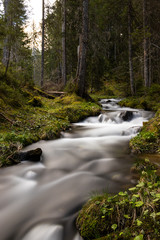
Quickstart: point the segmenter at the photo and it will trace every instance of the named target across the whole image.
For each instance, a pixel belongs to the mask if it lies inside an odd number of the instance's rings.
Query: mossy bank
[[[149,158],[138,158],[138,159],[132,169],[139,179],[139,180],[135,186],[130,188],[124,192],[120,192],[114,196],[106,193],[101,195],[95,196],[86,203],[80,212],[77,219],[77,228],[84,240],[152,240],[156,240],[160,239],[160,184],[159,169],[157,169],[157,165],[159,165],[160,159],[160,113],[159,96],[154,94],[151,101],[150,97],[128,98],[120,102],[120,106],[126,106],[134,108],[138,108],[155,111],[155,116],[148,122],[144,124],[139,134],[129,142],[131,150],[135,154],[156,153],[156,159],[159,159],[158,164],[156,165],[150,162]]]
[[[154,111],[155,112],[155,116],[147,122],[144,122],[143,126],[139,134],[134,138],[130,141],[130,147],[132,151],[133,152],[137,154],[148,153],[160,153],[160,106],[159,101],[160,103],[160,97],[156,96],[158,95],[153,95],[152,98],[152,102],[149,97],[131,98],[125,99],[119,103],[121,106],[125,106],[135,108],[139,108],[147,110]]]
[[[159,213],[160,205],[160,195],[159,191],[160,185],[160,177],[156,173],[156,167],[154,164],[150,163],[148,159],[144,160],[138,160],[134,168],[141,176],[136,186],[128,189],[128,191],[120,192],[114,196],[106,194],[96,196],[89,200],[80,212],[77,221],[77,228],[84,240],[91,240],[95,239],[100,240],[146,240],[150,239],[155,240],[160,239],[160,211]]]
[[[3,83],[0,90],[1,91],[0,104],[0,166],[8,166],[17,163],[15,159],[12,157],[14,153],[22,149],[23,147],[39,140],[43,140],[54,139],[60,136],[60,132],[68,128],[70,123],[78,121],[90,115],[97,115],[100,111],[100,106],[94,103],[85,101],[79,97],[74,94],[71,95],[67,95],[55,98],[38,89],[33,87],[25,88],[21,90],[16,90],[15,96],[11,86],[6,85],[5,88]]]

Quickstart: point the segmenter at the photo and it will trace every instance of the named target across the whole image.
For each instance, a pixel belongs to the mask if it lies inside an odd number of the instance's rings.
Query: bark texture
[[[10,59],[10,51],[11,53],[10,40],[8,35],[7,35],[4,40],[3,54],[3,58],[2,61],[5,67],[6,67],[5,71],[5,75],[6,75],[8,70]],[[8,28],[12,23],[11,22],[11,18],[8,13],[9,6],[10,2],[10,0],[5,0],[4,3],[4,12],[7,25]]]
[[[86,59],[87,53],[88,35],[88,12],[89,4],[88,0],[83,0],[83,12],[82,29],[82,37],[80,49],[80,63],[79,67],[78,84],[78,95],[82,97],[85,97],[86,93]]]
[[[62,77],[63,85],[65,86],[67,81],[66,66],[66,0],[63,0],[62,3]]]
[[[132,52],[132,14],[131,16],[132,8],[132,0],[128,0],[128,33],[129,37],[128,35],[129,52],[129,65],[130,81],[131,93],[133,96],[135,92],[134,87],[134,80],[133,67]]]
[[[44,81],[44,32],[45,28],[44,21],[44,0],[42,0],[42,52],[41,67],[41,87],[43,87]]]
[[[146,35],[148,35],[148,31],[147,16],[147,0],[143,0],[143,21],[144,37],[144,79],[145,87],[149,87],[149,37]]]

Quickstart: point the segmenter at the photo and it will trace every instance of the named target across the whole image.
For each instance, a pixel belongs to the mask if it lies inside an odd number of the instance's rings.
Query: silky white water
[[[0,240],[79,240],[81,239],[75,228],[75,220],[78,213],[84,203],[95,193],[105,191],[115,193],[121,190],[127,185],[132,184],[132,177],[130,173],[130,168],[133,162],[128,146],[129,140],[136,135],[145,120],[146,122],[153,114],[147,111],[118,107],[118,100],[110,99],[105,99],[101,101],[103,107],[103,111],[101,115],[96,117],[90,117],[79,123],[73,124],[71,130],[63,133],[61,139],[50,141],[41,141],[25,148],[25,151],[40,147],[43,152],[42,160],[38,163],[24,162],[19,165],[0,170]],[[121,115],[125,111],[133,112],[131,118],[124,121]]]

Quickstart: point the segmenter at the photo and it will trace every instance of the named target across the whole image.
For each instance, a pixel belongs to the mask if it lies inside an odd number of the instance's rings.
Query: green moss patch
[[[160,111],[157,111],[157,112],[154,118],[152,118],[149,122],[145,123],[140,133],[134,138],[130,141],[130,147],[134,153],[160,153]]]
[[[44,140],[54,139],[60,136],[60,132],[68,128],[71,122],[75,122],[80,120],[90,115],[97,115],[100,111],[100,107],[94,103],[88,102],[82,99],[75,95],[69,95],[62,97],[51,99],[47,97],[42,97],[41,94],[37,95],[38,91],[36,89],[36,97],[34,94],[34,89],[24,89],[19,93],[21,97],[21,107],[15,107],[11,106],[8,102],[5,103],[1,97],[0,106],[0,166],[6,166],[14,164],[15,160],[12,159],[12,155],[23,147],[37,141],[43,139]],[[15,95],[15,100],[19,99],[19,94],[17,99]]]
[[[143,239],[145,240],[150,239],[155,240],[160,239],[160,177],[156,173],[156,169],[155,165],[151,164],[148,159],[139,161],[135,167],[136,170],[141,173],[140,179],[136,186],[131,188],[127,191],[123,192],[119,192],[117,195],[113,196],[106,194],[101,195],[93,198],[89,201],[86,204],[80,212],[77,221],[77,227],[80,233],[84,240],[91,240],[95,239],[100,240],[107,240],[111,239],[118,240],[116,239],[122,240],[123,239],[128,240],[132,239],[134,240]]]

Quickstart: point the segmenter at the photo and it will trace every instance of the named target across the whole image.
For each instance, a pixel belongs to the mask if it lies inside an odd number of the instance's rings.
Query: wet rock
[[[129,111],[124,111],[120,113],[119,116],[123,121],[130,121],[133,117],[133,112]]]
[[[101,100],[101,104],[105,104],[110,103],[113,101],[109,99],[107,100]]]
[[[100,114],[98,117],[98,121],[101,122],[103,122],[104,119],[103,114]]]
[[[100,123],[107,122],[108,118],[106,115],[102,114],[101,113],[98,117],[98,120]]]
[[[28,161],[39,162],[41,158],[42,153],[42,149],[40,148],[39,148],[25,152],[20,152],[15,154],[17,155],[13,157],[18,159],[16,160],[19,160],[19,162],[24,161]]]
[[[136,127],[132,127],[124,131],[122,131],[122,135],[124,136],[128,136],[130,135],[137,134],[139,132],[141,132],[139,131],[143,128],[139,126],[134,126]]]

